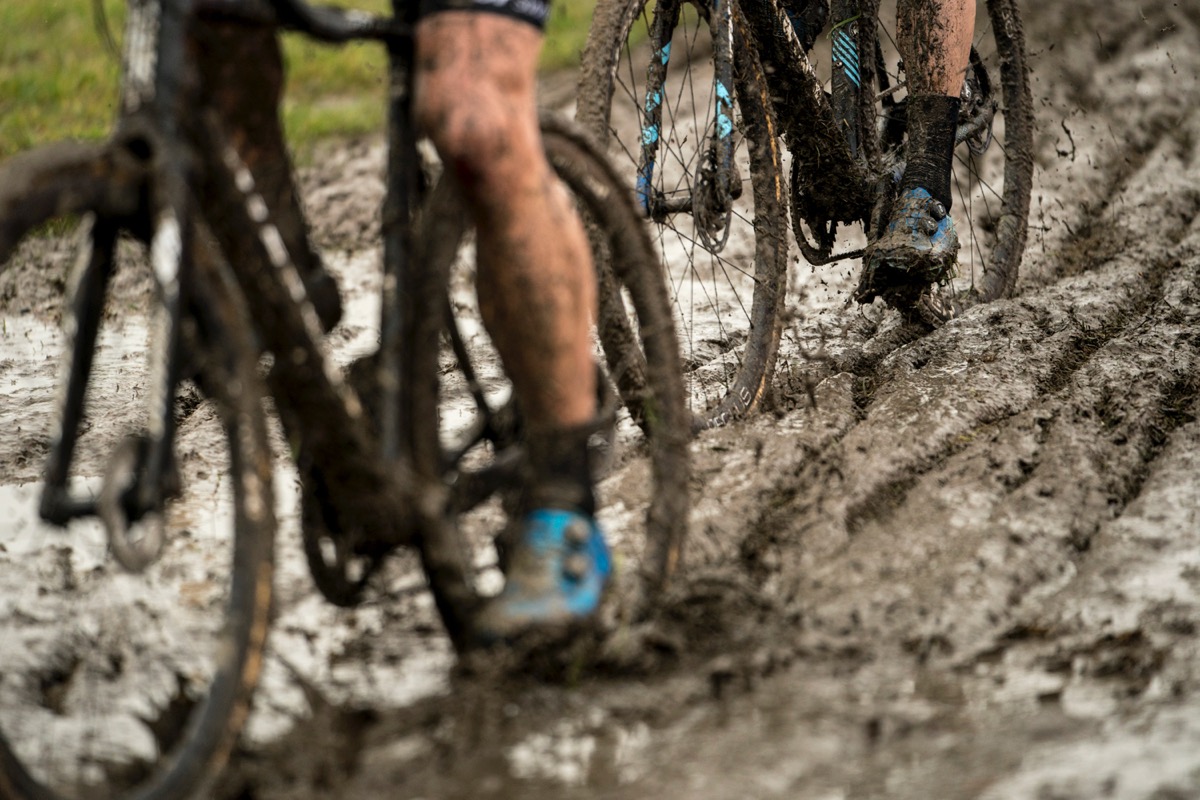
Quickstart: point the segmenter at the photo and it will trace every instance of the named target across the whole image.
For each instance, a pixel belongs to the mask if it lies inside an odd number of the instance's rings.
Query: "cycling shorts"
[[[459,10],[476,11],[498,14],[530,23],[540,30],[544,30],[550,9],[550,0],[420,0],[419,13],[421,18],[440,11]]]

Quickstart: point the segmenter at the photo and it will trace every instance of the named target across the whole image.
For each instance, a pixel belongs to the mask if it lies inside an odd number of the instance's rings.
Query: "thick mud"
[[[1064,0],[1022,5],[1031,58],[1038,133],[1030,241],[1015,298],[971,310],[932,334],[907,327],[883,307],[847,308],[854,270],[794,268],[783,348],[768,410],[752,420],[703,434],[694,444],[694,508],[686,571],[643,644],[527,676],[455,663],[413,563],[398,559],[386,576],[389,595],[353,612],[334,610],[315,593],[298,552],[294,476],[280,471],[279,602],[266,668],[249,727],[214,795],[232,798],[400,797],[711,798],[1200,798],[1200,131],[1200,4],[1125,4]],[[331,336],[337,357],[345,362],[375,341],[381,145],[366,142],[334,148],[304,175],[305,197],[321,245],[349,299],[346,320]],[[0,280],[5,322],[0,374],[7,396],[29,380],[42,325],[54,317],[53,287],[35,295],[24,288],[43,263],[27,253]],[[0,464],[1,502],[24,531],[45,434],[3,448],[29,457]],[[38,561],[27,534],[5,533],[0,545],[6,596],[17,582],[63,581],[60,546]],[[625,502],[645,491],[636,459],[605,478],[601,489],[624,561],[634,558],[618,530]],[[12,436],[35,411],[6,407],[0,436]],[[139,316],[117,303],[111,313],[136,335]],[[145,287],[132,279],[118,287],[134,310]],[[67,248],[52,245],[53,264],[65,264]],[[119,384],[122,344],[111,344]]]

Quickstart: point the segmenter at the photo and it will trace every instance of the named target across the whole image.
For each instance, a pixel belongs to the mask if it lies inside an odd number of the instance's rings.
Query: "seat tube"
[[[388,42],[389,76],[387,185],[382,214],[382,233],[384,253],[380,357],[377,375],[381,392],[380,413],[381,452],[387,461],[394,461],[410,453],[414,445],[412,431],[406,429],[418,411],[402,405],[413,397],[413,392],[402,392],[399,380],[410,343],[405,334],[411,330],[416,301],[413,250],[413,220],[420,183],[420,163],[413,110],[415,43],[411,36]],[[415,24],[415,4],[409,0],[393,0],[394,15]]]

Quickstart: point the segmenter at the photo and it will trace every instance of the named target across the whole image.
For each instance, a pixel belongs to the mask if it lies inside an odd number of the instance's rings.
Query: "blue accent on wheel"
[[[645,113],[648,115],[652,114],[657,107],[661,104],[662,97],[660,91],[656,91],[647,95],[645,106]]]
[[[661,64],[665,65],[668,62],[671,48],[671,43],[669,42],[661,49],[660,54]]]
[[[725,138],[731,134],[733,128],[733,124],[730,118],[726,114],[722,113],[717,116],[717,130],[720,137]]]
[[[652,159],[639,169],[635,188],[635,192],[638,204],[644,214],[649,216],[650,212],[651,182],[655,164]]]
[[[732,106],[730,90],[723,84],[717,81],[716,86],[716,94],[718,99],[717,106],[717,129],[718,135],[722,138],[728,137],[732,131],[733,123],[727,112]]]
[[[642,145],[647,146],[652,145],[657,142],[659,138],[659,134],[657,126],[649,126],[643,130],[642,139]]]

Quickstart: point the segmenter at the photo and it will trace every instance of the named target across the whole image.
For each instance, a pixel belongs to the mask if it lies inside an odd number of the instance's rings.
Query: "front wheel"
[[[782,329],[782,314],[787,271],[786,201],[778,132],[765,74],[737,3],[727,5],[729,17],[720,19],[709,1],[602,0],[597,6],[583,56],[577,114],[580,124],[606,151],[628,191],[636,191],[641,213],[648,219],[657,256],[666,270],[670,305],[679,332],[689,401],[701,427],[719,425],[759,408],[772,375]],[[719,44],[726,38],[732,46],[729,53]],[[732,84],[725,82],[731,65]]]

